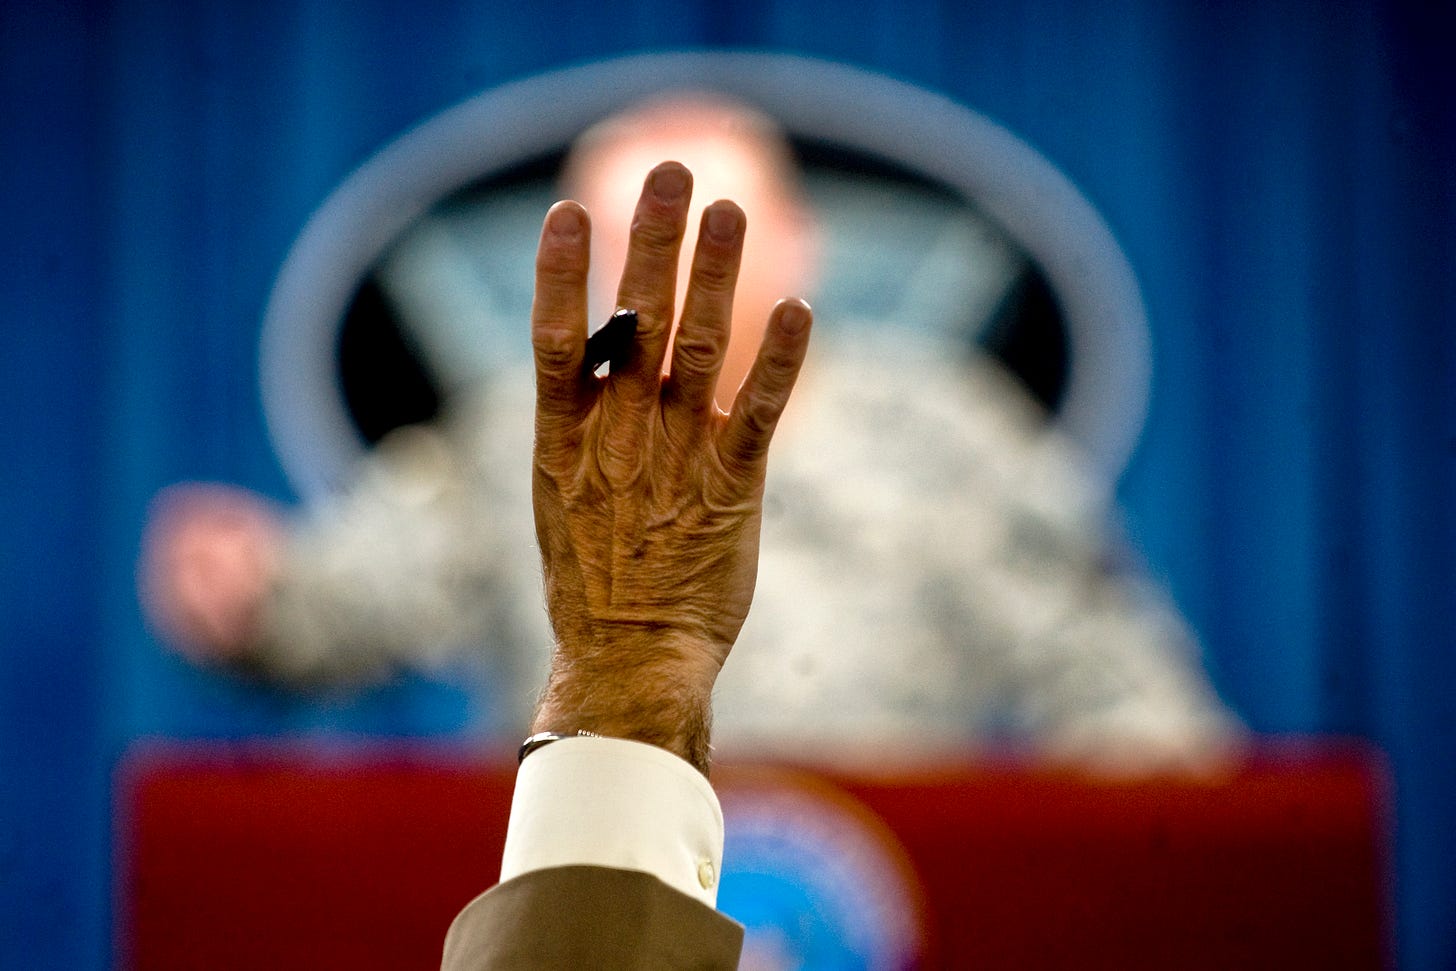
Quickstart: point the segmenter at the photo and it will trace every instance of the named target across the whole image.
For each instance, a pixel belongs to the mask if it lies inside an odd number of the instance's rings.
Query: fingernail
[[[576,206],[558,202],[548,213],[547,228],[551,234],[561,238],[570,239],[579,237],[584,232],[585,224],[582,212]]]
[[[680,199],[689,187],[690,177],[686,169],[677,164],[665,163],[652,172],[650,183],[652,191],[660,202],[671,203]]]
[[[808,305],[801,300],[786,300],[781,303],[782,309],[780,313],[780,328],[785,334],[796,335],[803,331],[808,325],[812,315]]]
[[[716,203],[707,210],[706,221],[706,226],[709,236],[717,242],[731,242],[738,233],[740,224],[740,213],[736,207],[726,204]]]

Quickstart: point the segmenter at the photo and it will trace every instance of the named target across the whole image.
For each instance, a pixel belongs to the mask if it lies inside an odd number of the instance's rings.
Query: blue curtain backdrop
[[[446,686],[417,681],[335,706],[306,705],[197,673],[159,650],[140,622],[133,589],[132,563],[148,499],[177,479],[218,478],[289,496],[262,427],[255,362],[260,313],[277,267],[311,210],[361,161],[412,124],[484,88],[554,67],[648,49],[738,47],[802,53],[878,70],[945,94],[1002,122],[1063,168],[1111,223],[1144,287],[1156,346],[1151,422],[1122,489],[1132,533],[1203,635],[1211,669],[1226,698],[1258,730],[1367,736],[1388,753],[1396,785],[1398,934],[1404,968],[1456,968],[1456,587],[1456,160],[1452,17],[1421,4],[1023,0],[563,0],[543,5],[448,2],[11,3],[0,6],[0,258],[4,321],[0,376],[3,641],[0,645],[0,967],[100,968],[109,962],[110,772],[130,741],[145,735],[219,736],[338,731],[432,734],[457,730],[466,707]]]

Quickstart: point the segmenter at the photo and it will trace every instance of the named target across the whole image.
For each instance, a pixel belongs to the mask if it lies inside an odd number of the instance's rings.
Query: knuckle
[[[779,389],[791,382],[798,368],[800,359],[795,349],[777,344],[772,344],[765,348],[764,355],[765,374],[774,389]]]
[[[743,423],[746,430],[758,440],[771,433],[782,409],[779,398],[771,393],[760,393],[751,394],[745,403],[743,414]]]
[[[548,254],[544,254],[537,260],[536,271],[537,294],[571,290],[582,285],[586,275],[584,267],[574,262],[564,263],[559,259],[553,258]]]
[[[619,305],[637,308],[639,322],[633,342],[639,347],[655,345],[661,350],[662,345],[657,342],[664,340],[670,326],[672,315],[672,305],[662,299],[661,295],[642,292],[624,288],[619,294]]]
[[[541,328],[532,333],[532,345],[538,367],[542,370],[552,373],[561,373],[575,369],[578,351],[577,342],[572,334],[553,328]]]
[[[640,212],[634,217],[630,231],[631,246],[640,253],[657,258],[674,258],[682,236],[682,228],[679,221],[663,214],[650,211],[644,213]]]
[[[757,476],[757,465],[759,450],[748,443],[739,442],[736,447],[721,454],[718,461],[720,472],[726,486],[734,490],[741,489],[744,484],[753,482]]]
[[[680,328],[674,343],[674,351],[675,367],[697,374],[705,373],[715,367],[722,355],[721,343],[713,338],[702,335],[692,335]]]
[[[721,258],[697,259],[692,269],[692,287],[706,295],[716,296],[732,291],[736,278],[736,270],[731,262]]]

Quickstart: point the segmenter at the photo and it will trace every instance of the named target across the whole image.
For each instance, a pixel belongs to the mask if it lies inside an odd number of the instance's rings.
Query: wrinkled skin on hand
[[[680,164],[667,161],[649,173],[635,214],[617,305],[638,311],[638,331],[624,365],[603,379],[584,367],[589,219],[575,202],[558,203],[547,216],[538,253],[532,335],[538,382],[532,501],[544,567],[546,603],[558,644],[532,731],[588,731],[660,744],[707,772],[711,688],[747,616],[755,581],[767,449],[806,352],[811,314],[803,301],[784,301],[775,307],[754,364],[726,415],[714,404],[714,390],[724,358],[746,218],[734,203],[719,200],[705,210],[681,319],[672,337],[676,273],[691,191],[691,175]],[[661,376],[670,343],[670,376]]]

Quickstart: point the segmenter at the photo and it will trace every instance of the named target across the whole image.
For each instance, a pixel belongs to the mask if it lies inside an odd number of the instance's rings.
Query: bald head
[[[608,118],[587,130],[573,146],[563,171],[563,191],[586,206],[593,218],[591,297],[593,320],[604,320],[615,308],[615,286],[625,258],[628,229],[644,173],[663,160],[677,160],[694,174],[694,194],[679,276],[678,309],[702,209],[715,199],[730,198],[740,205],[748,216],[747,242],[734,305],[733,336],[718,388],[718,403],[726,408],[750,365],[772,306],[781,297],[803,294],[813,284],[813,229],[799,182],[799,172],[783,133],[769,117],[746,105],[717,95],[693,93],[654,98]]]

